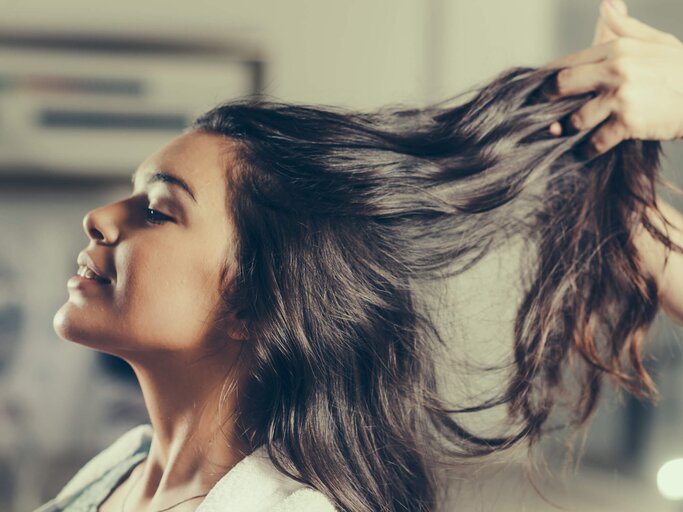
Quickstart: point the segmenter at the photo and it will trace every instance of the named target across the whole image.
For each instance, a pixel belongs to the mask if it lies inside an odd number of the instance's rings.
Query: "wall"
[[[331,104],[368,110],[389,103],[423,104],[451,96],[490,78],[508,66],[541,64],[563,53],[577,50],[589,44],[598,3],[591,0],[521,0],[514,2],[499,0],[344,0],[256,0],[248,2],[199,0],[172,4],[158,0],[93,3],[89,1],[0,0],[0,29],[123,34],[133,36],[175,36],[186,39],[198,37],[242,42],[257,47],[266,61],[265,90],[271,96],[288,101]],[[57,489],[80,464],[142,414],[140,401],[117,402],[119,394],[133,395],[137,392],[103,377],[91,352],[58,339],[51,331],[51,316],[66,295],[64,271],[87,242],[80,223],[85,211],[125,193],[125,189],[96,186],[74,190],[35,191],[10,189],[0,184],[0,255],[21,260],[23,253],[46,258],[44,266],[25,266],[17,286],[30,306],[32,323],[25,326],[25,338],[32,340],[31,350],[21,350],[17,356],[33,373],[12,374],[3,381],[0,395],[14,397],[4,412],[21,408],[36,446],[11,444],[21,434],[15,429],[0,447],[14,453],[16,466],[8,472],[18,478],[11,503],[0,501],[1,510],[29,510]],[[512,304],[505,292],[493,297],[478,293],[482,289],[496,289],[501,279],[509,284],[511,269],[494,256],[463,282],[463,294],[453,297],[477,313],[465,328],[473,338],[493,343],[492,352],[504,345]],[[107,417],[96,403],[117,403],[128,410],[108,412],[124,420],[106,426]],[[670,24],[672,2],[660,2],[654,18]],[[100,431],[74,428],[85,417],[93,424],[102,423]],[[607,416],[604,432],[614,428],[614,419]],[[46,281],[60,291],[43,292]],[[644,0],[633,5],[645,13]],[[52,469],[45,469],[49,455]]]

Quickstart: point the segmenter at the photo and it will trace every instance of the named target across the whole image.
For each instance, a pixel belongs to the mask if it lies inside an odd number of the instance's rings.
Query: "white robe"
[[[334,506],[323,494],[278,472],[270,460],[264,445],[241,460],[218,481],[199,505],[195,512],[335,512]],[[126,432],[82,467],[53,499],[39,507],[33,512],[94,512],[96,508],[121,478],[131,471],[136,464],[147,456],[153,432],[151,424],[141,424]]]

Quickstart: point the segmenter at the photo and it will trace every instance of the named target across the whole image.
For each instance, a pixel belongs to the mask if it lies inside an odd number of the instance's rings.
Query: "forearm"
[[[636,232],[634,240],[638,254],[648,273],[654,277],[658,285],[660,303],[664,312],[676,323],[683,325],[683,254],[673,250],[669,251],[668,260],[665,265],[666,248],[661,242],[653,237],[644,227],[640,227]],[[665,226],[661,219],[653,214],[649,216],[653,224],[668,235],[674,243],[683,246],[683,214],[662,199],[658,197],[657,204],[663,216],[667,219],[671,226]]]

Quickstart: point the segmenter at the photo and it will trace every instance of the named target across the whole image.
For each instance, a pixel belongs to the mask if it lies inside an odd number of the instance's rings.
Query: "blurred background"
[[[283,100],[370,109],[389,104],[426,105],[484,83],[508,66],[536,66],[591,45],[599,0],[344,0],[253,0],[249,2],[197,0],[173,4],[156,0],[95,3],[83,0],[2,0],[0,24],[0,511],[28,512],[55,495],[85,462],[129,428],[148,420],[138,385],[127,365],[118,359],[59,339],[52,329],[52,316],[67,298],[66,280],[77,271],[76,256],[88,243],[81,221],[88,210],[131,193],[130,175],[146,156],[180,132],[192,118],[219,101],[260,93]],[[681,355],[681,329],[661,316],[650,334],[648,364],[664,398],[656,406],[607,392],[585,443],[585,454],[578,470],[561,481],[557,473],[543,484],[548,500],[569,511],[683,511],[683,442],[683,367]],[[462,286],[456,299],[473,311],[466,329],[480,352],[504,348],[512,310],[510,298],[499,290],[512,271],[494,259],[469,276],[471,286]],[[537,495],[520,466],[513,463],[464,482],[451,510],[542,511],[559,510]],[[656,27],[683,37],[683,4],[678,0],[627,0],[631,14]],[[682,153],[679,142],[665,143],[664,175],[681,185]],[[547,440],[548,464],[560,464],[564,455],[561,443]]]

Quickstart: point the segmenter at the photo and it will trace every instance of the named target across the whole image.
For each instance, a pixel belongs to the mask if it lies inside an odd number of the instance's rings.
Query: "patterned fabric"
[[[240,461],[217,482],[197,508],[197,512],[335,512],[334,506],[323,494],[280,473],[271,462],[264,447],[261,447]],[[98,506],[107,498],[114,488],[130,474],[136,465],[146,458],[150,447],[153,432],[151,424],[141,424],[125,433],[83,466],[54,498],[33,512],[96,512]]]

